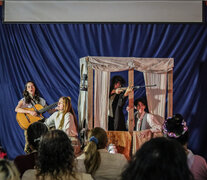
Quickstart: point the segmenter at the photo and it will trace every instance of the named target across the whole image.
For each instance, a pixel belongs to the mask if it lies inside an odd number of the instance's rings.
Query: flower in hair
[[[169,118],[166,118],[168,119],[164,121],[163,128],[163,133],[169,137],[176,138],[178,138],[185,133],[188,129],[188,128],[185,121],[183,120],[182,119],[182,123],[181,123],[183,127],[183,129],[182,133],[178,134],[173,132],[168,131],[167,127],[166,126],[167,120],[171,118],[170,116]]]
[[[91,136],[93,137],[90,137],[89,142],[94,142],[97,146],[98,144],[98,140],[95,136]]]

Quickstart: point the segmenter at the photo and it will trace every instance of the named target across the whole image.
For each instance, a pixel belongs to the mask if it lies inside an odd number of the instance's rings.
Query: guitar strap
[[[35,105],[37,104],[35,100],[32,98],[31,101],[31,103],[34,109],[37,113],[39,116],[39,112],[36,108]]]

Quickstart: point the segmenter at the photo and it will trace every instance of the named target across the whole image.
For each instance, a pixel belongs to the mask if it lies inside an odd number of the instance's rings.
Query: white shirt
[[[127,163],[127,160],[123,154],[116,153],[114,154],[110,153],[105,149],[99,149],[100,154],[101,158],[101,162],[99,167],[96,171],[93,177],[96,180],[114,180],[121,179],[121,173],[123,172],[124,168]],[[78,172],[86,172],[84,162],[85,156],[84,152],[81,156],[77,157],[77,168]]]
[[[68,136],[78,136],[78,134],[75,124],[73,115],[69,112],[65,114],[64,119],[64,123],[62,129]],[[45,124],[49,127],[55,126],[56,129],[58,129],[63,115],[62,113],[58,111],[59,112],[54,112],[47,120],[46,118]],[[58,115],[59,113],[59,117]]]

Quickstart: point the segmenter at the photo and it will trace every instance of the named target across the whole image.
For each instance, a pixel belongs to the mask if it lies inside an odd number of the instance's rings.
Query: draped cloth
[[[107,131],[108,143],[109,144],[114,144],[116,146],[117,152],[125,155],[126,159],[130,160],[131,154],[131,150],[132,136],[129,132],[123,131]]]
[[[148,130],[138,131],[133,131],[133,140],[132,151],[132,155],[134,155],[139,148],[146,142],[150,140],[152,138],[161,137],[163,136],[161,132],[156,132],[152,133],[151,130],[147,129]]]
[[[159,121],[163,122],[165,114],[165,109],[167,77],[167,72],[173,69],[174,65],[174,58],[146,58],[124,57],[92,57],[90,56],[88,57],[81,58],[81,62],[80,65],[81,69],[85,69],[87,72],[87,68],[81,66],[85,65],[88,67],[93,69],[95,73],[94,88],[94,103],[92,104],[94,107],[94,126],[96,127],[98,126],[103,128],[106,130],[108,129],[107,124],[107,120],[108,122],[107,116],[109,101],[110,72],[115,72],[128,70],[133,69],[144,73],[145,84],[148,85],[156,84],[156,87],[150,87],[146,88],[146,92],[147,98],[149,105],[149,109],[152,114],[156,115]],[[79,117],[83,117],[82,113],[86,113],[85,118],[88,112],[84,110],[85,104],[79,102]],[[86,93],[84,94],[80,92],[80,96],[85,100]],[[84,58],[87,63],[84,64]],[[80,106],[84,104],[84,107]],[[86,119],[87,123],[88,121],[87,117]]]

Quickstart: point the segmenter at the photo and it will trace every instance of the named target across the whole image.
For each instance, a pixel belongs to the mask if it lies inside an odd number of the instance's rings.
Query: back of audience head
[[[27,132],[27,137],[28,143],[29,145],[32,150],[37,150],[39,145],[40,139],[41,136],[47,132],[48,132],[48,129],[46,125],[40,122],[35,122],[33,123],[28,127]]]
[[[84,147],[85,158],[84,165],[85,163],[86,172],[92,174],[94,174],[96,170],[97,170],[100,165],[101,159],[100,154],[98,150],[99,149],[104,149],[106,146],[108,141],[106,131],[103,129],[99,127],[97,127],[93,129],[89,132],[88,138],[89,136],[89,140],[85,148]]]
[[[44,135],[42,137],[39,146],[37,165],[37,169],[38,173],[37,172],[37,177],[42,176],[43,178],[48,175],[52,177],[52,179],[58,179],[62,177],[63,176],[69,177],[70,176],[75,176],[73,172],[74,160],[75,156],[74,155],[74,151],[71,142],[66,133],[60,130],[51,130],[53,131],[49,131]]]
[[[168,118],[164,121],[163,130],[164,135],[168,138],[177,140],[183,146],[187,144],[189,136],[189,133],[188,128],[185,121],[184,120],[183,116],[179,114],[176,114],[171,117]]]
[[[193,176],[188,168],[187,162],[187,158],[183,148],[179,143],[174,140],[172,140],[162,137],[152,139],[144,144],[137,152],[130,162],[127,168],[122,174],[122,179],[132,180],[136,179],[143,180],[155,180],[153,179],[166,180],[192,180]]]
[[[0,180],[20,180],[19,173],[14,164],[11,162],[5,159],[0,159]]]

